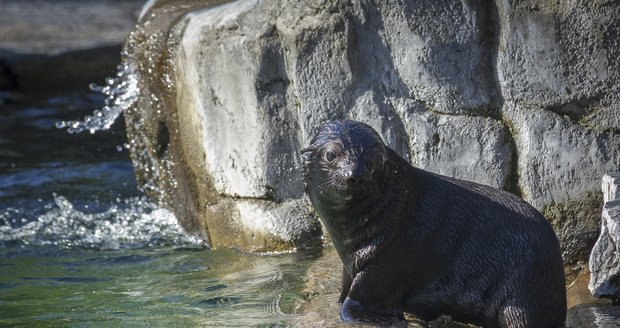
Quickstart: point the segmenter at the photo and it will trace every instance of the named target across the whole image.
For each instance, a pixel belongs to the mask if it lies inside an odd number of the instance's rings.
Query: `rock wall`
[[[620,170],[619,45],[620,2],[579,0],[559,3],[544,1],[437,1],[240,0],[222,4],[211,1],[155,1],[126,45],[126,59],[137,63],[143,96],[137,107],[126,115],[137,173],[147,190],[173,208],[186,227],[203,232],[213,246],[231,245],[260,250],[300,246],[316,238],[318,230],[316,219],[303,194],[300,151],[326,119],[351,118],[367,122],[381,133],[386,143],[414,165],[435,172],[503,188],[520,195],[544,213],[559,234],[568,263],[585,260],[597,235],[601,198],[598,182],[603,173]],[[139,42],[157,35],[157,41]]]

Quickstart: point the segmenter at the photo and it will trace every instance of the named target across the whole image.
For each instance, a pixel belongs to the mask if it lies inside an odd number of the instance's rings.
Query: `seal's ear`
[[[310,146],[301,150],[300,153],[303,159],[306,163],[311,161],[312,154],[314,150],[314,147]]]

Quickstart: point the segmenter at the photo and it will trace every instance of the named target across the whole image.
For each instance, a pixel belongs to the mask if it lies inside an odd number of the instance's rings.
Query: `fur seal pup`
[[[340,315],[344,321],[393,324],[404,319],[403,312],[412,313],[427,322],[445,314],[454,320],[489,327],[547,327],[562,326],[566,317],[566,295],[563,263],[558,240],[550,225],[536,209],[514,195],[492,187],[439,175],[416,168],[385,145],[379,135],[369,125],[349,120],[328,122],[301,153],[304,159],[306,192],[324,224],[344,265]]]

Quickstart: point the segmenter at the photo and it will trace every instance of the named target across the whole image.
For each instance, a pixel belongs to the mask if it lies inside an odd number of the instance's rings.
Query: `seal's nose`
[[[347,178],[348,182],[352,185],[360,185],[364,183],[368,180],[369,176],[368,175],[368,171],[364,163],[365,162],[359,162],[350,167],[347,173]]]
[[[364,175],[355,175],[351,174],[349,177],[349,181],[352,183],[357,184],[362,184],[366,181],[367,177]]]

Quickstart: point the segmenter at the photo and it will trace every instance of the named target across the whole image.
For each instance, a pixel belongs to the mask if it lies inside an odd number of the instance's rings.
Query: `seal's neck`
[[[332,209],[321,217],[330,219],[323,221],[331,237],[335,247],[348,272],[353,275],[366,265],[382,249],[384,244],[390,240],[391,232],[384,229],[390,229],[394,206],[393,201],[396,188],[392,174],[398,171],[394,162],[390,161],[376,178],[377,184],[374,191],[352,198],[347,207],[343,209]]]

